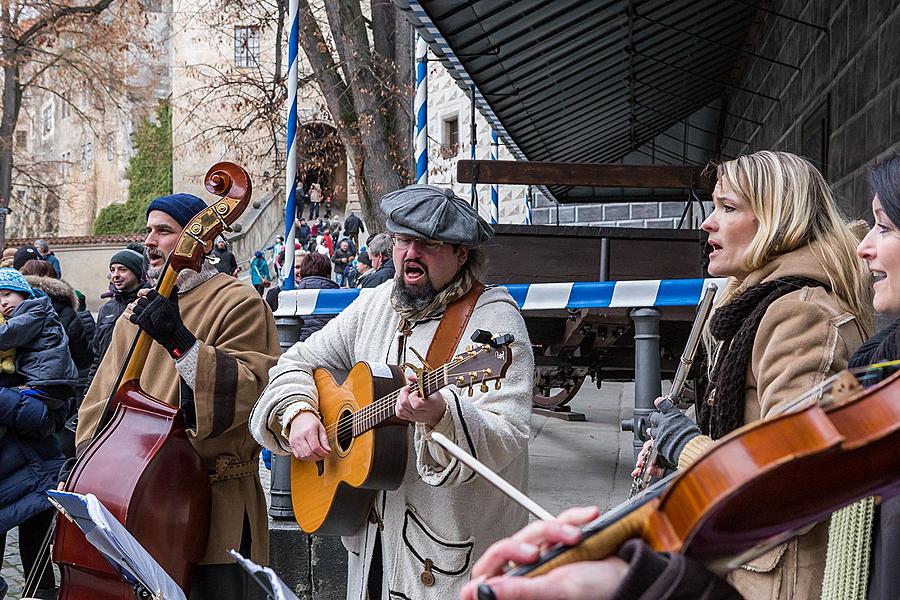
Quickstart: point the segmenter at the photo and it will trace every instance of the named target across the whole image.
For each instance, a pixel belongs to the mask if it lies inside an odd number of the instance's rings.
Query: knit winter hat
[[[119,264],[125,267],[133,273],[140,279],[142,278],[144,263],[144,259],[142,255],[135,251],[127,248],[115,253],[110,260],[110,267],[114,264]]]
[[[18,270],[22,268],[27,261],[34,259],[42,260],[43,258],[35,247],[30,245],[26,245],[17,249],[14,255],[13,262],[13,268]]]
[[[256,250],[254,254],[255,258],[262,258],[263,256],[263,252],[259,250]]]
[[[35,294],[32,288],[26,280],[24,276],[15,269],[9,268],[0,268],[0,289],[11,290],[24,294],[29,298],[33,298]]]
[[[151,202],[146,211],[147,216],[152,210],[158,210],[164,212],[172,217],[183,227],[195,216],[207,207],[206,203],[198,197],[190,194],[180,193],[157,198]]]

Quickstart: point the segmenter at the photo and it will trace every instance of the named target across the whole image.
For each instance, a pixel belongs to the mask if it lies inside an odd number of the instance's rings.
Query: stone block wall
[[[737,91],[729,98],[725,135],[747,143],[727,139],[723,153],[733,156],[763,149],[785,150],[807,156],[822,169],[849,217],[869,216],[871,198],[866,179],[867,169],[878,160],[900,150],[900,15],[900,4],[893,0],[787,0],[777,5],[777,11],[818,27],[807,25],[768,13],[763,20],[752,49],[754,53],[794,65],[797,69],[788,68],[763,59],[747,57],[739,86],[751,91]],[[776,97],[777,103],[758,94]]]

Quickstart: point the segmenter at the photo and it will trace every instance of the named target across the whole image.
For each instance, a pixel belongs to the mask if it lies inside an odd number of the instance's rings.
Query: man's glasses
[[[439,250],[444,244],[444,242],[410,237],[405,235],[393,234],[392,239],[394,246],[400,250],[408,250],[414,243],[424,252],[429,253],[433,253]]]

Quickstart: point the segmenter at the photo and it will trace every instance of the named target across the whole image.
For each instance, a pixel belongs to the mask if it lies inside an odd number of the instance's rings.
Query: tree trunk
[[[21,103],[21,91],[19,79],[19,68],[15,40],[4,34],[2,48],[4,80],[2,96],[2,107],[3,113],[0,119],[0,248],[4,248],[6,244],[6,225],[12,191],[12,175],[15,129]],[[3,25],[9,25],[7,20]]]
[[[338,54],[349,78],[348,84],[357,116],[357,124],[360,142],[364,150],[363,172],[357,175],[363,178],[365,184],[362,189],[371,213],[367,222],[377,231],[383,228],[384,216],[377,204],[382,196],[402,186],[398,166],[392,159],[391,147],[388,141],[390,130],[384,117],[384,108],[380,100],[380,85],[376,78],[376,69],[359,0],[337,0],[324,3]]]

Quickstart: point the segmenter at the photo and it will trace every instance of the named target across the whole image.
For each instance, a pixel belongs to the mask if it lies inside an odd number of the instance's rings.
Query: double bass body
[[[66,490],[80,493],[93,493],[132,534],[183,589],[188,589],[192,566],[200,561],[206,549],[210,519],[210,487],[208,474],[187,435],[182,413],[147,396],[134,385],[126,384],[120,392],[119,408],[106,428],[91,444],[69,477]],[[73,523],[59,519],[54,547],[54,561],[59,564],[63,581],[59,600],[135,600],[134,588],[125,583]]]

